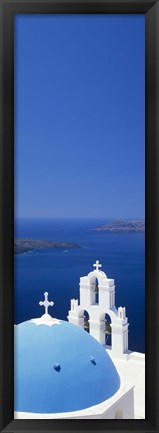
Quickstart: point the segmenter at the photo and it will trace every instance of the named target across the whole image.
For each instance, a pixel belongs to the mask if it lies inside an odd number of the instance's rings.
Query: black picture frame
[[[1,46],[0,47],[1,61],[0,65],[1,99],[0,131],[1,135],[0,174],[0,316],[0,340],[1,344],[0,353],[1,364],[0,373],[0,432],[45,432],[53,431],[69,432],[104,431],[109,432],[114,431],[159,432],[159,418],[158,414],[159,400],[159,339],[157,333],[159,329],[159,266],[156,266],[159,262],[159,0],[123,0],[81,1],[25,0],[1,0],[0,9]],[[146,420],[57,420],[14,420],[13,402],[14,392],[13,374],[14,370],[13,356],[14,342],[13,338],[14,296],[13,284],[14,278],[14,256],[13,252],[14,236],[14,14],[49,14],[53,13],[90,14],[145,14],[146,28],[146,153],[146,207],[145,211],[146,217],[146,359]]]

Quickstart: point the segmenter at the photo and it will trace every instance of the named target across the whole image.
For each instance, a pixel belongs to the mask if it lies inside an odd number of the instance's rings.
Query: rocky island
[[[145,231],[145,221],[143,220],[126,220],[118,219],[113,221],[111,222],[113,223],[104,225],[103,226],[92,229],[92,230],[100,232],[136,232],[136,233]]]
[[[14,241],[14,253],[16,254],[20,254],[35,250],[45,248],[63,248],[67,249],[72,248],[80,248],[80,246],[76,244],[64,242],[51,241],[47,240],[42,240],[24,239],[18,239]]]

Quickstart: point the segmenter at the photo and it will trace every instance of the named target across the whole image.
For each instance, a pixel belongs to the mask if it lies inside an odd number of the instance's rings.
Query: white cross
[[[45,314],[48,314],[48,308],[49,306],[53,306],[54,304],[54,302],[53,301],[49,302],[48,299],[48,292],[45,292],[44,294],[44,298],[45,298],[44,302],[40,301],[39,304],[40,306],[44,306],[45,308]]]
[[[103,266],[100,264],[98,260],[97,260],[95,264],[92,265],[97,268],[95,269],[98,271],[100,266],[101,267]]]

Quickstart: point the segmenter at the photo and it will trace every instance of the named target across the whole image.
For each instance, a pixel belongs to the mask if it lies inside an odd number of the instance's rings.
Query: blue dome
[[[91,336],[85,331],[78,327],[68,322],[62,321],[58,324],[51,326],[42,325],[38,326],[31,321],[27,321],[15,326],[15,385],[14,389],[15,395],[14,401],[15,411],[20,412],[43,413],[47,414],[51,413],[70,412],[87,408],[100,403],[109,398],[116,393],[120,385],[120,378],[114,365],[104,348]]]

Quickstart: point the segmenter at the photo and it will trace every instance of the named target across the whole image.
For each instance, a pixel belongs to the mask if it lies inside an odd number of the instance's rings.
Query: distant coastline
[[[115,220],[110,224],[103,225],[103,226],[92,229],[90,230],[101,232],[127,232],[125,233],[132,232],[138,233],[140,232],[144,232],[145,230],[145,221],[143,220],[126,220],[119,219]]]
[[[48,248],[68,248],[66,249],[73,248],[80,248],[80,246],[76,244],[64,242],[51,241],[47,240],[42,240],[24,239],[18,239],[14,241],[14,254],[21,254],[35,250],[39,249]]]

